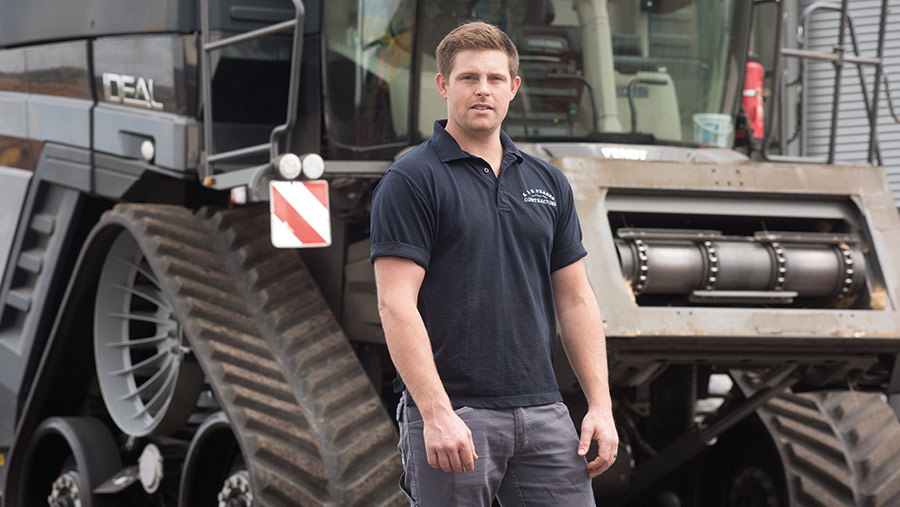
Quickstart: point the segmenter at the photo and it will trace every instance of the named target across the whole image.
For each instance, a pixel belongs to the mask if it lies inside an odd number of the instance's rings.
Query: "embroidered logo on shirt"
[[[557,206],[556,199],[553,195],[546,191],[541,189],[529,189],[522,193],[525,202],[530,203],[546,204],[552,206]]]

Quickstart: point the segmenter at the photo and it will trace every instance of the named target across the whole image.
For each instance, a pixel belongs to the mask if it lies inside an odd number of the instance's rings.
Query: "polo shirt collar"
[[[431,139],[441,162],[447,162],[471,157],[471,155],[462,150],[457,142],[445,129],[448,120],[444,119],[442,120],[436,120],[434,124],[434,132]],[[501,129],[500,134],[501,143],[503,147],[503,158],[505,159],[510,155],[515,157],[520,164],[525,159],[509,136]]]

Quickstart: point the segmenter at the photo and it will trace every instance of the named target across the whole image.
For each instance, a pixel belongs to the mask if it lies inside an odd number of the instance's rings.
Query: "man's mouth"
[[[488,105],[484,104],[477,104],[473,106],[472,105],[472,109],[481,110],[492,110],[492,107]]]

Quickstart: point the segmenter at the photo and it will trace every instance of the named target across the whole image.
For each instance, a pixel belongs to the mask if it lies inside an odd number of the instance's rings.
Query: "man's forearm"
[[[609,388],[606,343],[601,316],[595,299],[592,292],[589,296],[585,295],[578,303],[560,312],[559,317],[562,342],[570,363],[591,407],[611,408]]]
[[[415,307],[381,305],[380,310],[383,327],[390,355],[395,366],[423,416],[427,418],[435,411],[441,409],[453,410],[450,401],[441,381],[434,362],[430,340],[420,314]]]

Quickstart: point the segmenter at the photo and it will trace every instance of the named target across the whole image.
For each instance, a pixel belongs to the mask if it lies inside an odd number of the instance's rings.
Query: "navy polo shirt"
[[[550,273],[586,256],[571,189],[563,173],[553,165],[519,151],[506,133],[500,132],[504,151],[498,178],[485,160],[464,152],[445,128],[446,120],[435,122],[434,136],[395,162],[375,190],[371,215],[371,260],[387,255],[410,259],[426,269],[417,304],[430,338],[438,373],[453,405],[492,408],[505,408],[545,404],[561,400],[553,368],[556,340],[556,323]]]

